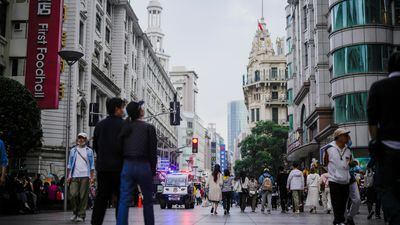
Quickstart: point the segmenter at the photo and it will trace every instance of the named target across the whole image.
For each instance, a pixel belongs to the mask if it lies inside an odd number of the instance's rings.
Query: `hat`
[[[126,107],[127,114],[133,119],[135,119],[139,118],[139,116],[140,110],[139,112],[140,107],[144,104],[144,101],[139,101],[137,102],[133,101],[129,103]]]
[[[347,129],[342,128],[338,128],[337,131],[336,129],[333,135],[335,139],[341,135],[348,134],[351,132],[346,130]]]
[[[82,132],[78,134],[78,137],[82,137],[86,139],[88,138],[86,137],[88,137],[86,133]]]

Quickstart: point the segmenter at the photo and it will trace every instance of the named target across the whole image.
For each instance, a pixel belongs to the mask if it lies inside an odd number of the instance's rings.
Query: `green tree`
[[[282,165],[284,160],[284,154],[286,151],[286,141],[288,133],[288,127],[279,125],[270,121],[259,121],[251,131],[251,134],[244,139],[239,145],[241,149],[242,159],[235,162],[235,172],[245,171],[257,176],[262,174],[263,170],[268,167],[274,175],[278,172],[278,167]]]
[[[22,85],[18,82],[14,80],[2,77],[0,77],[0,132],[2,133],[1,137],[5,143],[9,159],[9,165],[11,169],[20,169],[28,151],[31,151],[40,148],[42,144],[41,140],[42,136],[41,121],[40,109],[38,108],[37,103],[29,91]]]

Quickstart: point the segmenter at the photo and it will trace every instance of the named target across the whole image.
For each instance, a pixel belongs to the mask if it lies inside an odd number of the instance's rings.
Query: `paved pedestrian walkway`
[[[306,224],[315,225],[332,225],[333,215],[328,215],[321,212],[314,214],[307,213],[297,214],[290,213],[283,214],[276,210],[269,214],[263,214],[259,212],[251,213],[249,207],[245,213],[241,213],[238,208],[233,208],[230,216],[224,216],[222,208],[219,209],[219,215],[210,215],[210,208],[197,207],[191,210],[179,208],[161,210],[158,206],[154,206],[155,214],[156,224],[165,225],[248,225],[258,224],[261,225],[276,225],[280,224],[291,225],[302,225]],[[56,212],[54,213],[44,213],[32,215],[24,215],[0,217],[0,225],[64,225],[77,224],[72,222],[68,221],[72,213]],[[366,208],[362,206],[361,213],[355,219],[356,224],[369,225],[384,225],[383,220],[366,220],[367,215]],[[142,209],[135,208],[131,208],[129,220],[132,225],[144,224],[142,213]],[[109,209],[103,225],[115,225],[114,210]],[[90,224],[90,220],[86,220],[83,224]],[[88,211],[88,217],[89,219],[92,211]]]

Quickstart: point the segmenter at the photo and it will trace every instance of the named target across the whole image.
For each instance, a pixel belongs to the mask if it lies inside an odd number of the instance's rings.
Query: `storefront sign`
[[[43,109],[58,109],[59,93],[60,71],[60,57],[58,56],[61,46],[61,30],[62,24],[63,0],[30,0],[29,11],[29,20],[28,43],[25,84],[37,101],[40,108]]]

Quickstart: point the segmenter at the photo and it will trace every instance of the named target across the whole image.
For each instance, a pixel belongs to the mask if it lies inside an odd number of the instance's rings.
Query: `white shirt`
[[[76,148],[78,152],[77,153],[76,157],[75,166],[72,177],[74,178],[83,177],[88,177],[88,166],[89,160],[88,162],[86,147],[82,148],[78,146]],[[85,160],[80,156],[82,155],[85,159]],[[86,159],[86,163],[85,161]]]
[[[338,183],[341,184],[349,184],[350,180],[349,163],[352,159],[352,154],[350,150],[347,146],[342,149],[341,149],[337,146],[335,141],[334,141],[330,144],[333,146],[326,150],[329,156],[328,170],[329,176],[328,180],[332,182]]]

